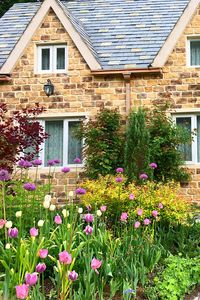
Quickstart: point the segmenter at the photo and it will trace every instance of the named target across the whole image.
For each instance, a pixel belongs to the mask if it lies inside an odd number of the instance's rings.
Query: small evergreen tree
[[[138,180],[141,173],[146,173],[148,169],[150,156],[149,141],[150,137],[149,132],[146,125],[146,115],[145,111],[141,108],[139,108],[138,111],[132,111],[129,116],[126,132],[125,153],[125,169],[127,177],[129,182],[133,180]]]
[[[84,145],[83,154],[85,159],[85,168],[86,174],[89,178],[94,179],[101,175],[113,174],[118,166],[122,167],[123,157],[123,142],[122,135],[120,132],[120,115],[117,111],[113,110],[104,109],[96,116],[95,120],[91,120],[86,124],[82,126],[81,130],[81,134],[84,139]]]

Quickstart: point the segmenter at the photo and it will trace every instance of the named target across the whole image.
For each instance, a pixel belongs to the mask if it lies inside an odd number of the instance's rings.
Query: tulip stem
[[[5,222],[6,220],[6,210],[5,195],[5,185],[3,181],[2,183],[2,197],[3,211],[3,216]],[[7,242],[7,231],[5,226],[4,225],[5,239]]]

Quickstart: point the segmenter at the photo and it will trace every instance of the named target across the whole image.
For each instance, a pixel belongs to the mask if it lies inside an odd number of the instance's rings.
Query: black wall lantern
[[[51,82],[49,78],[47,81],[48,82],[44,84],[44,90],[45,94],[49,97],[50,96],[54,93],[54,86]]]

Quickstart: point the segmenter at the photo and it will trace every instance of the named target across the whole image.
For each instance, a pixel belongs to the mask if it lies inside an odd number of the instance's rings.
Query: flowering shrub
[[[82,203],[87,206],[89,204],[94,208],[103,205],[107,205],[107,211],[106,213],[108,221],[113,223],[118,218],[119,220],[121,213],[128,212],[128,221],[143,221],[147,218],[153,220],[165,220],[172,224],[179,223],[185,223],[188,217],[190,205],[185,199],[178,195],[178,185],[172,182],[165,184],[157,184],[153,182],[147,181],[142,186],[137,186],[133,184],[125,185],[126,179],[121,177],[120,181],[113,176],[108,176],[102,177],[96,180],[86,180],[84,183],[84,188],[86,189],[87,193],[81,196]],[[147,179],[145,176],[144,180]]]

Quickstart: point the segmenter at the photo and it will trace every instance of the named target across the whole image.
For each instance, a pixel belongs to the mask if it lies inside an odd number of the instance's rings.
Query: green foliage
[[[150,161],[149,141],[150,135],[146,125],[146,114],[143,109],[139,108],[138,111],[132,111],[129,116],[128,123],[126,131],[125,154],[125,168],[128,179],[129,182],[133,180],[138,180],[140,173],[146,173],[148,169]]]
[[[169,256],[165,261],[165,267],[163,271],[158,273],[154,280],[154,287],[148,288],[147,293],[149,299],[178,300],[183,299],[185,294],[191,291],[196,285],[200,283],[200,257],[192,258],[183,258],[180,256]]]
[[[186,169],[180,167],[185,164],[181,153],[177,147],[182,144],[191,142],[191,137],[186,130],[182,129],[174,124],[173,120],[167,116],[166,111],[167,107],[162,107],[158,106],[160,107],[155,107],[155,109],[149,112],[147,117],[149,133],[150,133],[150,145],[149,143],[151,161],[156,162],[158,166],[154,173],[154,179],[157,181],[164,181],[164,182],[172,180],[179,181],[189,181],[189,175]]]
[[[120,114],[116,111],[104,109],[97,115],[95,120],[90,120],[87,124],[83,125],[81,132],[85,142],[84,155],[86,159],[85,164],[86,175],[90,178],[97,178],[99,174],[103,175],[110,174],[121,164],[123,156],[122,145],[123,145],[122,136],[120,132]]]

